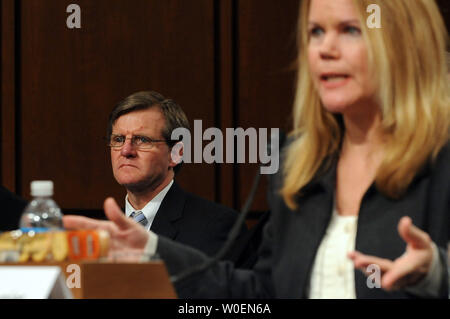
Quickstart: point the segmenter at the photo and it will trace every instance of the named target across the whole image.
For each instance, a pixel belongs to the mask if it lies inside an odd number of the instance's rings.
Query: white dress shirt
[[[163,200],[173,183],[172,179],[171,182],[163,189],[151,200],[141,209],[134,209],[132,205],[130,204],[128,199],[128,195],[126,195],[125,202],[125,214],[128,218],[134,211],[142,211],[148,222],[145,228],[149,231],[153,221],[160,206]]]

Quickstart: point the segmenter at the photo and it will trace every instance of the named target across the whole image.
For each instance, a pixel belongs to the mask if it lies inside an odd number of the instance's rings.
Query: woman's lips
[[[329,73],[327,74],[322,74],[320,77],[320,82],[324,88],[328,89],[332,89],[341,87],[347,84],[350,79],[350,76],[346,74],[341,74]]]

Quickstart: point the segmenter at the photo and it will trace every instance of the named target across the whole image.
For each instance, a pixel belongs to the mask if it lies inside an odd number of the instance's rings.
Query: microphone
[[[226,255],[234,243],[246,219],[248,213],[253,202],[259,183],[261,175],[261,167],[265,166],[261,164],[258,169],[253,181],[252,187],[245,203],[238,217],[229,234],[225,243],[216,255],[203,263],[187,269],[175,275],[170,277],[172,284],[175,284],[184,280],[194,275],[205,271],[214,265]],[[273,155],[279,156],[279,151],[284,143],[286,138],[285,132],[277,130],[276,134],[272,133],[270,141],[267,146],[267,152]],[[279,141],[278,145],[273,145],[275,140]]]

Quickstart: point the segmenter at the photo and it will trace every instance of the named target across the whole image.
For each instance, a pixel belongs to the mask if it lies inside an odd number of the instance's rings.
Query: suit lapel
[[[154,220],[151,227],[152,231],[159,235],[162,235],[171,239],[174,239],[178,233],[179,230],[174,223],[177,220],[182,219],[183,211],[186,199],[186,193],[174,182],[164,198],[157,212]]]
[[[336,167],[333,161],[329,166],[320,173],[317,176],[308,186],[303,189],[304,198],[298,198],[298,205],[299,209],[292,218],[290,227],[292,235],[292,238],[296,238],[295,247],[296,252],[292,256],[293,261],[289,265],[291,268],[292,273],[299,273],[300,275],[294,279],[291,278],[287,283],[288,288],[287,290],[301,298],[306,297],[311,275],[313,265],[317,251],[325,233],[331,218],[334,196],[334,188],[336,177]]]

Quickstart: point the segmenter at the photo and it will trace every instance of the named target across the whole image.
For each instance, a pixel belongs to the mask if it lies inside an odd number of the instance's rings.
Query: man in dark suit
[[[237,212],[224,206],[211,202],[184,191],[174,180],[176,172],[180,169],[183,141],[172,141],[171,136],[173,130],[180,127],[189,129],[189,123],[185,114],[179,105],[172,100],[164,98],[161,94],[150,91],[134,93],[118,103],[110,114],[107,134],[111,151],[111,160],[114,176],[118,183],[126,188],[125,209],[126,216],[131,217],[147,229],[198,249],[209,255],[215,254],[222,246],[226,239],[229,232],[237,217]],[[171,155],[173,148],[176,144],[181,153],[179,157]]]
[[[184,191],[177,183],[174,183],[169,190],[160,206],[150,229],[154,232],[170,238],[201,250],[210,256],[215,254],[222,246],[226,239],[229,232],[235,221],[237,212]]]
[[[0,231],[7,231],[14,230],[19,228],[19,222],[23,211],[27,203],[26,201],[8,190],[2,186],[0,186],[0,213],[1,211],[0,220]]]

